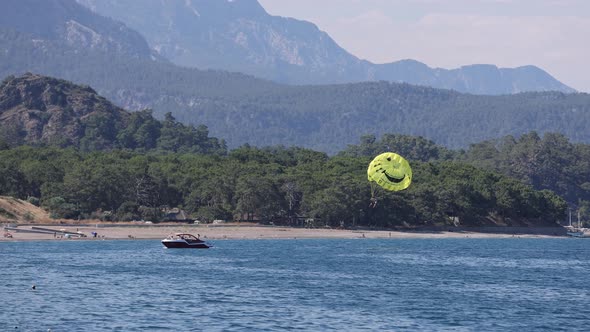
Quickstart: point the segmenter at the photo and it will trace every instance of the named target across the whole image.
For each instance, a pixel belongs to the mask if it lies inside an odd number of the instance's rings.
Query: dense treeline
[[[226,155],[170,153],[142,153],[127,151],[109,151],[85,153],[72,149],[24,146],[0,151],[0,195],[8,195],[36,202],[49,209],[54,217],[69,218],[98,218],[114,220],[129,220],[140,219],[159,220],[164,207],[182,207],[193,217],[202,220],[254,220],[293,225],[310,225],[387,227],[425,225],[484,225],[494,223],[513,225],[532,224],[552,224],[563,219],[567,206],[564,200],[548,190],[537,191],[517,180],[456,161],[411,161],[415,180],[409,189],[401,192],[378,191],[379,202],[376,208],[369,208],[370,189],[365,170],[371,157],[342,155],[330,157],[323,153],[305,149],[278,147],[259,149],[247,145],[231,151]]]
[[[88,152],[112,149],[123,149],[136,150],[137,152],[155,150],[170,152],[219,154],[227,154],[225,141],[209,136],[208,128],[203,125],[196,126],[180,124],[169,112],[165,116],[165,120],[159,121],[154,118],[150,109],[129,114],[128,118],[122,121],[112,114],[106,113],[92,115],[77,123],[80,128],[80,136],[68,136],[64,135],[52,137],[51,141],[43,141],[27,142],[27,133],[18,127],[0,123],[0,146],[14,147],[26,144],[36,146],[49,146],[74,147],[82,151]]]
[[[210,137],[208,128],[203,125],[196,126],[189,125],[185,125],[179,122],[169,113],[165,114],[164,118],[161,122],[153,118],[151,110],[143,110],[145,111],[134,112],[130,114],[127,125],[119,131],[113,135],[116,148],[144,151],[157,150],[171,152],[213,154],[227,154],[227,148],[224,140],[220,140],[214,137]],[[85,136],[84,139],[91,142],[94,141],[92,137]],[[99,150],[101,149],[85,149],[89,151]]]
[[[564,135],[555,133],[546,133],[541,137],[534,131],[516,138],[509,136],[472,145],[467,152],[461,159],[473,165],[498,172],[520,180],[540,190],[547,189],[553,191],[568,201],[571,207],[579,210],[586,220],[590,215],[590,145],[570,142]]]
[[[571,208],[579,211],[584,220],[590,219],[590,145],[570,142],[565,135],[554,133],[547,133],[541,137],[538,133],[533,131],[518,137],[508,136],[471,145],[468,150],[449,150],[421,137],[387,134],[382,136],[378,141],[374,135],[363,136],[359,144],[350,146],[339,154],[347,156],[371,156],[384,151],[393,150],[413,160],[427,161],[438,160],[454,160],[505,175],[518,180],[539,190],[551,190],[566,200]]]

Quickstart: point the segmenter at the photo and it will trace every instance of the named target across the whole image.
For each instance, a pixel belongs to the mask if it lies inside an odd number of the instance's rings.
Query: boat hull
[[[590,237],[590,234],[583,232],[567,232],[567,235],[572,237],[576,237],[583,238]]]
[[[191,244],[181,241],[162,241],[162,244],[167,248],[187,248],[202,249],[206,249],[211,247],[206,244],[207,243],[197,243]]]

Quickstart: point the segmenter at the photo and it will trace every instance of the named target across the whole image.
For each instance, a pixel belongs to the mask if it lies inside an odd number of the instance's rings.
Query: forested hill
[[[305,147],[330,153],[336,153],[357,142],[361,136],[368,134],[379,136],[388,133],[422,136],[450,148],[465,148],[470,144],[507,135],[519,136],[530,131],[562,133],[574,142],[590,143],[590,132],[586,130],[590,125],[590,95],[551,92],[496,96],[481,96],[403,84],[380,82],[325,86],[283,86],[239,75],[195,71],[185,72],[171,65],[149,66],[145,63],[113,59],[112,63],[104,68],[103,75],[96,77],[99,85],[108,86],[106,97],[111,96],[134,109],[153,107],[155,117],[162,119],[167,111],[181,123],[206,126],[212,135],[225,140],[231,149],[246,143],[257,146],[280,145]],[[92,70],[85,72],[82,65],[76,75],[87,73],[92,78]],[[174,68],[170,73],[164,68]]]
[[[62,80],[30,74],[26,74],[19,78],[9,77],[0,84],[0,138],[11,145],[32,144],[51,144],[63,146],[76,146],[90,144],[106,148],[112,147],[115,139],[109,132],[115,132],[120,129],[128,122],[129,114],[98,95],[92,88],[85,86],[78,86]],[[92,127],[98,130],[97,134],[92,136],[93,142],[89,141],[86,132]],[[113,129],[100,128],[100,122]]]
[[[87,151],[121,148],[145,150],[160,149],[167,151],[201,152],[212,153],[225,153],[225,143],[209,136],[206,126],[193,127],[180,124],[169,113],[162,122],[155,119],[149,110],[130,113],[114,105],[87,86],[79,86],[63,80],[28,73],[20,77],[9,76],[0,83],[0,145],[15,146],[24,145],[51,145],[65,147],[71,146]]]
[[[552,92],[496,96],[485,96],[462,94],[451,91],[401,84],[381,82],[339,85],[286,87],[280,90],[240,99],[222,98],[208,104],[189,105],[189,100],[175,100],[181,105],[174,113],[180,121],[191,122],[198,119],[208,126],[213,134],[227,139],[229,147],[234,147],[247,142],[254,145],[278,144],[303,146],[330,153],[335,153],[356,142],[365,134],[381,135],[387,133],[398,133],[425,137],[450,148],[464,148],[473,143],[506,135],[520,135],[533,130],[540,133],[559,132],[577,142],[590,142],[590,131],[585,130],[590,124],[590,94],[567,94]],[[157,102],[155,109],[165,109],[165,104]]]

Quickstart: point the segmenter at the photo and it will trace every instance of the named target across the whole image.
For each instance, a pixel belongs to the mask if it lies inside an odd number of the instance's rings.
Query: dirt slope
[[[29,202],[5,196],[0,196],[0,223],[45,223],[56,222],[49,217],[49,213],[41,208],[34,205]]]

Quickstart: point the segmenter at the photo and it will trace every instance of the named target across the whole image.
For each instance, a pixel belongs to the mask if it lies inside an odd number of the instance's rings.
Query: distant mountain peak
[[[76,95],[76,100],[81,101],[82,104],[88,104],[98,100],[105,101],[107,100],[97,95],[96,91],[88,86],[80,85],[76,85],[68,81],[28,72],[18,77],[12,76],[5,79],[0,86],[0,95],[2,96],[0,103],[0,113],[21,104],[26,108],[41,110],[45,111],[55,106],[65,106],[69,102],[59,96],[72,95]],[[111,108],[117,108],[113,106]]]
[[[76,0],[101,14],[124,22],[144,35],[153,49],[157,50],[162,56],[179,65],[204,69],[216,69],[240,72],[284,83],[295,84],[325,84],[383,80],[429,86],[479,94],[502,94],[526,91],[538,91],[555,90],[566,92],[575,91],[546,74],[530,72],[524,68],[503,69],[491,64],[468,65],[453,69],[431,68],[424,64],[410,59],[384,64],[375,64],[358,58],[344,50],[327,34],[312,23],[295,19],[269,15],[257,0],[164,0]]]
[[[75,48],[82,50],[94,49],[106,52],[130,55],[137,58],[151,59],[155,56],[147,42],[139,33],[129,28],[124,24],[107,17],[96,14],[89,9],[73,0],[1,0],[0,5],[0,29],[10,29],[31,35],[31,37],[39,42],[46,41],[62,41]]]

